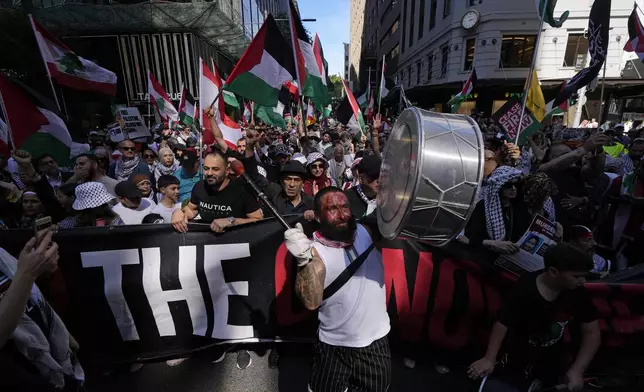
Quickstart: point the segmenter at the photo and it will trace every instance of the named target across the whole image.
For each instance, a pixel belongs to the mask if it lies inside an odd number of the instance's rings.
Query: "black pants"
[[[388,390],[391,380],[391,356],[387,338],[386,336],[363,348],[354,348],[334,346],[317,341],[314,347],[315,352],[309,391],[316,392],[355,392],[359,391],[370,392],[384,392]]]

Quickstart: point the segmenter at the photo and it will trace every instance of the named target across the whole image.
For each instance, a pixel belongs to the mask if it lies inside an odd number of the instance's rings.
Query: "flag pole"
[[[384,80],[385,57],[385,55],[384,54],[382,58],[381,76],[379,88],[379,97],[378,110],[378,114],[382,113],[381,112],[382,89],[382,87]]]
[[[40,45],[38,45],[40,54],[41,54],[41,58],[43,62],[43,64],[46,70],[49,81],[53,94],[55,102],[57,106],[59,112],[61,112],[61,107],[56,93],[51,75],[51,74],[41,50]],[[33,17],[30,13],[29,15],[28,15],[33,32],[36,39],[38,41],[36,37],[37,35]],[[67,118],[67,112],[66,114],[65,112],[66,116]]]
[[[603,97],[604,99],[604,93],[605,81],[606,73],[607,59],[607,55],[604,63],[602,80],[600,96],[600,111],[598,117],[598,124],[601,124],[602,119],[605,108],[604,102]]]
[[[515,139],[515,143],[518,143],[520,133],[523,119],[527,102],[528,94],[531,84],[539,48],[539,45],[544,23],[544,19],[548,2],[549,1],[544,1],[540,19],[539,28],[537,36],[535,40],[535,47],[526,83],[524,90],[523,102],[516,135]]]

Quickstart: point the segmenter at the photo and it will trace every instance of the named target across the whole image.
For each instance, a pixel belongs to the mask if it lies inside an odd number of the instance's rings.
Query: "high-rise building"
[[[386,63],[386,71],[388,78],[396,74],[399,54],[400,29],[401,25],[400,16],[400,0],[353,0],[351,4],[351,48],[350,55],[351,71],[356,73],[351,78],[354,83],[354,90],[365,91],[369,75],[373,87],[377,86],[383,57]]]
[[[588,19],[592,3],[575,0],[559,0],[554,13],[558,16],[568,9],[571,17],[559,28],[552,28],[546,24],[535,54],[536,38],[540,21],[534,1],[469,0],[465,1],[443,0],[399,0],[402,5],[400,47],[397,80],[406,90],[408,98],[419,106],[442,111],[452,95],[458,93],[473,68],[476,69],[478,81],[475,91],[460,107],[460,112],[469,114],[473,107],[489,115],[493,113],[510,98],[522,98],[525,82],[533,56],[537,57],[536,68],[543,89],[556,88],[563,80],[568,80],[585,65],[588,49]],[[610,85],[630,83],[622,78],[626,63],[623,45],[628,38],[627,19],[633,8],[633,0],[612,0],[611,26],[606,76],[613,80]],[[589,96],[586,108],[592,117],[599,117],[599,88]],[[607,85],[605,100],[615,89]]]
[[[345,43],[343,44],[344,50],[344,65],[343,69],[344,73],[343,74],[343,78],[349,82],[350,82],[349,74],[350,64],[349,58],[350,52],[350,45],[349,43]]]

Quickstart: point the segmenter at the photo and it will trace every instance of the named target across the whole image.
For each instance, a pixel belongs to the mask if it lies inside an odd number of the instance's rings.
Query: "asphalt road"
[[[272,370],[268,365],[268,353],[251,353],[253,363],[249,368],[241,370],[236,367],[236,352],[230,352],[222,362],[213,364],[211,354],[203,353],[187,360],[175,367],[170,367],[163,363],[148,364],[134,374],[126,370],[117,371],[107,376],[95,371],[88,372],[86,385],[89,392],[117,391],[122,392],[132,391],[145,392],[204,392],[208,391],[225,392],[298,392],[307,391],[307,385],[310,369],[310,345],[284,345],[280,350],[280,359],[278,368]],[[430,391],[434,392],[453,391],[477,391],[477,385],[465,378],[462,370],[455,369],[444,375],[437,372],[433,363],[429,360],[418,359],[414,369],[405,367],[402,356],[394,352],[392,363],[393,378],[390,391]]]

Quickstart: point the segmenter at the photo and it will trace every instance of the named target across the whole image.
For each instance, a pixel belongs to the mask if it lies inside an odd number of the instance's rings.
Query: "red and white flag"
[[[216,67],[213,62],[214,70],[211,70],[205,62],[200,57],[200,75],[199,80],[200,98],[201,120],[205,131],[203,137],[204,144],[212,145],[215,141],[211,129],[210,120],[205,114],[205,109],[209,108],[218,95],[223,83]],[[230,148],[236,149],[236,143],[242,136],[241,129],[238,123],[229,118],[225,112],[225,104],[223,96],[219,96],[213,108],[215,112],[215,118],[220,129],[224,137]]]
[[[172,121],[177,122],[179,118],[177,109],[173,106],[163,86],[154,78],[153,74],[149,70],[148,75],[148,83],[149,99],[150,103],[156,108],[157,112],[163,121],[166,122]]]
[[[77,55],[63,43],[47,31],[35,21],[31,15],[29,15],[33,31],[42,57],[46,65],[49,75],[59,84],[71,88],[79,90],[94,91],[110,95],[116,95],[116,91],[117,77],[115,73],[99,66],[95,63]]]

